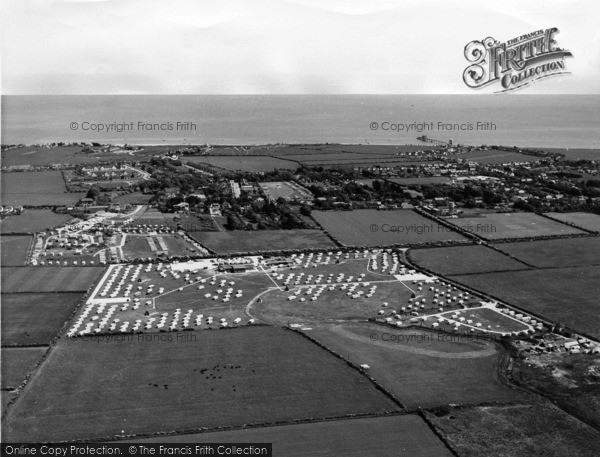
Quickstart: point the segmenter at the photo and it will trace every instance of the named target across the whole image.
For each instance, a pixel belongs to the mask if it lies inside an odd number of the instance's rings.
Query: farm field
[[[556,268],[541,270],[530,270],[456,276],[450,277],[456,281],[481,291],[554,322],[560,322],[575,330],[586,333],[593,337],[600,338],[600,328],[597,321],[597,317],[600,312],[600,303],[597,298],[600,294],[600,270],[596,267],[573,267],[571,268]]]
[[[329,249],[337,247],[321,230],[261,230],[259,231],[236,231],[204,232],[196,231],[187,233],[206,248],[218,254],[227,254],[239,252],[253,252],[320,248]]]
[[[285,329],[266,327],[249,327],[242,329],[194,333],[177,333],[150,335],[130,335],[127,340],[98,343],[90,340],[61,340],[3,421],[3,436],[6,441],[25,442],[56,441],[175,431],[189,431],[227,426],[294,421],[300,419],[321,419],[348,415],[397,411],[397,406],[381,393],[364,377],[341,361],[299,335]]]
[[[523,400],[523,395],[503,384],[498,374],[503,356],[500,347],[486,340],[456,335],[448,335],[417,329],[396,329],[371,323],[348,323],[339,325],[321,326],[305,331],[308,336],[315,339],[328,348],[357,365],[368,364],[368,374],[406,406],[426,408],[453,403],[510,402]]]
[[[482,151],[474,151],[465,153],[455,154],[456,158],[483,164],[492,164],[512,162],[532,162],[540,159],[536,156],[523,154],[517,152],[490,150],[486,150]]]
[[[1,370],[2,380],[1,389],[15,389],[20,386],[25,379],[27,375],[41,359],[47,349],[46,347],[34,347],[30,348],[1,348]]]
[[[386,180],[400,185],[419,185],[442,184],[450,184],[452,181],[452,179],[448,177],[439,176],[437,177],[428,177],[406,178],[392,178]]]
[[[600,237],[587,237],[585,238],[577,238],[531,241],[532,242],[499,243],[495,247],[521,260],[539,268],[545,268],[600,265]]]
[[[284,182],[262,182],[264,183],[259,183],[266,196],[275,200],[279,198],[283,198],[287,200],[295,200],[293,199],[301,200],[312,199],[313,197],[312,193],[306,189],[294,183]]]
[[[517,457],[528,455],[563,456],[596,456],[600,454],[600,432],[570,416],[549,403],[531,405],[495,406],[466,408],[462,407],[439,409],[437,413],[425,412],[428,418],[459,455],[467,457],[486,455]]]
[[[1,243],[0,254],[0,265],[5,266],[24,266],[27,260],[28,252],[32,242],[32,236],[0,236]]]
[[[331,456],[362,457],[366,455],[374,455],[385,457],[412,456],[416,457],[447,456],[452,455],[441,441],[431,431],[418,415],[409,414],[403,415],[298,424],[186,435],[169,436],[136,440],[135,443],[150,443],[154,442],[169,443],[220,443],[273,443],[273,454],[290,457],[321,456]]]
[[[600,232],[600,215],[592,213],[580,212],[572,212],[570,213],[547,213],[548,216],[587,230],[598,232]]]
[[[55,213],[47,209],[27,209],[21,214],[8,217],[0,222],[0,229],[3,234],[15,233],[19,234],[26,233],[34,234],[34,233],[62,226],[67,222],[74,218],[69,215]]]
[[[42,171],[40,172],[22,172],[2,173],[1,181],[2,193],[1,199],[2,205],[25,206],[66,205],[75,203],[85,195],[81,193],[67,193],[63,178],[60,171]]]
[[[484,246],[471,246],[447,247],[423,249],[410,249],[409,254],[411,261],[420,266],[440,274],[445,275],[453,274],[453,275],[496,271],[515,270],[520,270],[529,268],[528,266],[520,262]]]
[[[467,240],[463,236],[448,229],[410,210],[390,211],[364,210],[355,210],[353,211],[313,211],[312,215],[331,236],[347,246],[373,246],[414,244],[441,241],[458,241]]]
[[[464,217],[456,219],[448,219],[447,222],[464,229],[489,240],[534,237],[557,235],[582,234],[587,233],[577,229],[532,213],[520,213],[491,213],[483,215],[479,217]]]
[[[150,156],[145,156],[143,152],[138,152],[133,155],[120,153],[82,153],[82,147],[78,146],[63,146],[59,147],[48,148],[36,147],[24,147],[1,151],[2,165],[7,167],[28,165],[33,166],[45,166],[55,164],[71,164],[98,163],[104,161],[140,161],[149,160]]]
[[[571,148],[567,149],[561,148],[551,148],[548,150],[561,153],[565,155],[565,160],[600,160],[600,149],[587,149]]]
[[[104,269],[101,267],[4,267],[2,271],[3,280],[2,291],[7,293],[30,292],[85,292],[99,276]]]
[[[270,171],[277,169],[290,170],[296,170],[299,165],[297,162],[271,157],[243,156],[245,157],[231,156],[191,156],[186,158],[186,163],[202,163],[232,171],[237,171],[237,170],[256,173]]]
[[[57,334],[82,298],[82,293],[22,294],[16,294],[2,293],[1,299],[2,303],[1,342],[2,346],[47,345]]]

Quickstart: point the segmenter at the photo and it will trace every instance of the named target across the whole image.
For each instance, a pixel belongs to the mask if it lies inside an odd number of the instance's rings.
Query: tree
[[[99,198],[101,194],[99,188],[95,186],[91,186],[93,187],[90,187],[86,194],[86,198],[90,198],[94,200],[94,201],[98,199]]]

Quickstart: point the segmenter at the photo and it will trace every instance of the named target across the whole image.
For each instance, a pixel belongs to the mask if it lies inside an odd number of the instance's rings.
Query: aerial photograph
[[[438,457],[600,456],[600,31],[600,6],[592,0],[506,1],[429,0],[1,0],[0,283],[0,456],[121,456]]]

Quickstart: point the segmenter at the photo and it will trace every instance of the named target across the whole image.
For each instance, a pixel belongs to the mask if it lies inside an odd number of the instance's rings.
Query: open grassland
[[[2,293],[1,299],[2,303],[1,342],[2,346],[15,346],[48,344],[57,334],[82,298],[81,293],[23,294],[12,294]]]
[[[516,359],[511,372],[513,379],[540,393],[549,398],[562,409],[583,421],[600,429],[600,381],[598,373],[600,373],[600,355],[582,354],[568,354],[564,353],[551,353],[520,359]]]
[[[571,268],[556,268],[541,270],[533,270],[456,276],[452,278],[456,281],[491,295],[554,322],[559,322],[577,331],[584,332],[596,338],[600,337],[600,328],[598,324],[598,316],[600,312],[600,269],[596,267],[575,267]]]
[[[104,269],[101,267],[7,267],[2,269],[2,292],[8,293],[29,292],[85,292],[99,276]]]
[[[289,457],[324,456],[331,457],[362,457],[367,456],[396,457],[400,456],[411,457],[451,456],[450,452],[418,415],[404,415],[297,424],[274,427],[267,427],[186,435],[179,435],[139,440],[135,443],[153,442],[170,443],[273,443],[273,454]]]
[[[8,217],[0,222],[0,229],[2,234],[17,233],[28,233],[33,234],[47,229],[51,229],[62,226],[67,222],[74,218],[68,215],[55,213],[53,211],[45,209],[27,209],[21,214]]]
[[[499,376],[502,354],[498,346],[486,340],[456,335],[450,335],[418,329],[396,329],[371,323],[351,323],[338,325],[316,327],[305,332],[309,337],[314,338],[328,348],[357,365],[367,364],[369,374],[383,387],[408,407],[428,407],[455,403],[510,402],[523,400],[523,395],[503,384]]]
[[[0,265],[5,266],[20,266],[25,265],[30,247],[32,242],[32,236],[2,236],[1,238],[0,259]]]
[[[65,205],[75,203],[84,195],[80,193],[66,193],[66,187],[62,175],[60,171],[42,171],[40,172],[24,172],[2,173],[1,180],[1,186],[2,194],[1,199],[2,205],[25,206]]]
[[[489,240],[546,236],[557,235],[582,234],[587,233],[577,229],[532,213],[527,213],[520,212],[516,213],[494,213],[484,214],[479,217],[463,217],[456,219],[448,219],[448,222]]]
[[[460,246],[458,247],[448,247],[424,249],[414,249],[410,250],[410,258],[416,264],[435,272],[443,275],[476,273],[496,271],[517,270],[528,269],[526,265],[484,246]]]
[[[364,210],[356,210],[352,211],[313,211],[312,215],[323,228],[344,245],[351,246],[366,246],[403,245],[442,241],[457,241],[466,240],[463,236],[444,227],[410,210],[390,211]]]
[[[475,151],[464,153],[456,154],[455,157],[464,160],[484,164],[495,164],[513,162],[532,162],[540,159],[540,158],[532,155],[528,155],[510,151],[486,150]]]
[[[3,436],[6,441],[25,442],[55,441],[180,431],[250,424],[288,422],[301,419],[319,419],[348,415],[397,411],[397,407],[364,377],[341,361],[299,335],[285,329],[262,327],[195,333],[178,333],[150,335],[131,335],[129,340],[98,343],[87,339],[61,340],[3,420]]]
[[[2,166],[21,166],[25,165],[36,166],[45,166],[55,164],[91,164],[110,161],[140,161],[149,160],[152,155],[146,154],[142,151],[133,154],[123,153],[83,153],[81,146],[61,146],[52,148],[32,147],[23,147],[2,151]]]
[[[548,216],[558,220],[560,220],[568,224],[572,224],[575,226],[588,230],[596,232],[600,232],[600,215],[598,214],[581,212],[573,212],[569,213],[547,213]]]
[[[29,348],[1,348],[1,372],[2,378],[1,389],[15,389],[21,385],[30,371],[35,367],[45,353],[47,349],[46,347],[33,347]]]
[[[335,248],[335,244],[320,230],[262,230],[260,231],[232,231],[210,232],[190,231],[189,235],[205,247],[218,254],[227,254],[239,252],[258,252],[283,250],[310,249],[320,248],[327,249]]]
[[[271,171],[276,169],[287,170],[296,170],[299,166],[298,162],[271,157],[243,156],[245,157],[227,156],[192,156],[184,158],[187,163],[201,163],[220,168],[232,171],[242,171],[256,173]]]
[[[587,237],[585,238],[579,238],[544,240],[527,242],[505,243],[499,243],[496,247],[520,260],[539,268],[567,267],[576,266],[600,266],[600,237]]]
[[[429,419],[458,454],[465,457],[488,455],[512,457],[531,456],[579,456],[593,457],[600,454],[600,432],[570,416],[549,403],[541,404],[491,407],[450,408],[432,413],[426,413]]]

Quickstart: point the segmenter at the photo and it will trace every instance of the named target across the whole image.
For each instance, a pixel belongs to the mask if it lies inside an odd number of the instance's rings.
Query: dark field
[[[299,424],[187,435],[169,436],[131,441],[137,443],[155,442],[174,443],[261,443],[273,443],[273,454],[289,457],[328,456],[362,457],[367,456],[396,457],[400,456],[415,457],[450,456],[450,452],[432,432],[422,419],[415,414],[404,415]]]
[[[202,245],[218,254],[225,253],[267,251],[322,248],[327,249],[336,248],[332,240],[320,230],[263,230],[259,231],[232,231],[210,232],[191,231],[187,233]]]
[[[485,455],[513,457],[530,456],[585,456],[594,457],[600,455],[600,432],[581,422],[548,403],[544,404],[493,407],[451,408],[437,414],[427,412],[427,416],[442,435],[461,456],[472,457]]]
[[[259,172],[272,171],[276,169],[296,170],[299,165],[297,162],[271,157],[265,157],[247,156],[243,157],[229,156],[194,156],[190,157],[186,157],[186,163],[202,163],[232,171],[244,171],[257,173]]]
[[[477,273],[494,271],[517,270],[527,269],[529,267],[504,255],[484,246],[462,246],[458,247],[449,247],[425,249],[414,249],[410,250],[410,257],[413,262],[418,265],[443,275]]]
[[[12,294],[2,293],[2,303],[1,342],[2,346],[13,346],[39,344],[49,344],[62,327],[83,296],[79,293],[31,294]]]
[[[575,330],[581,331],[595,337],[600,337],[600,328],[598,324],[598,316],[600,312],[600,303],[597,298],[600,294],[600,269],[596,267],[574,267],[539,270],[531,270],[473,275],[454,276],[454,280],[494,296],[554,322],[560,322]]]
[[[0,222],[0,229],[2,234],[15,233],[34,233],[61,226],[73,218],[70,215],[58,214],[46,209],[27,209],[22,214],[8,217]]]
[[[2,269],[2,292],[8,293],[29,292],[85,292],[99,276],[103,272],[103,267],[7,267]]]
[[[2,389],[16,389],[25,379],[27,375],[35,366],[38,361],[40,361],[47,349],[46,347],[34,347],[30,348],[1,348],[1,361]]]
[[[586,238],[578,238],[532,241],[533,242],[508,243],[503,243],[496,245],[497,248],[512,255],[518,259],[540,268],[584,266],[600,265],[600,237],[590,237]]]
[[[2,173],[2,195],[1,199],[2,205],[23,206],[65,205],[75,203],[85,195],[81,193],[66,193],[66,189],[62,175],[60,171],[42,171],[40,172],[22,172]]]
[[[546,236],[553,235],[584,234],[585,232],[558,222],[548,219],[533,213],[519,213],[491,213],[483,215],[479,217],[463,217],[456,219],[448,219],[448,222],[489,240]]]
[[[26,263],[28,252],[32,242],[32,236],[2,236],[1,238],[0,259],[0,264],[3,266],[21,266]]]
[[[355,210],[353,211],[313,211],[312,216],[320,223],[322,227],[343,244],[349,246],[364,246],[401,245],[450,240],[458,241],[465,240],[463,236],[444,227],[410,210],[390,211],[364,210]]]
[[[376,381],[408,407],[429,407],[454,403],[510,402],[523,400],[524,396],[502,384],[498,374],[501,356],[497,347],[488,341],[462,337],[462,341],[444,340],[444,336],[457,339],[457,335],[446,335],[424,330],[400,330],[369,323],[357,323],[315,328],[306,333],[356,365],[367,364],[371,368],[367,371]]]
[[[114,204],[115,203],[142,204],[140,205],[147,204],[153,198],[153,194],[144,194],[140,192],[133,192],[126,194],[118,196],[113,199]]]
[[[364,377],[341,361],[297,334],[280,328],[248,327],[240,329],[204,332],[159,334],[152,336],[172,337],[173,341],[144,341],[133,335],[130,341],[97,343],[89,340],[61,340],[3,421],[3,439],[15,442],[54,441],[172,431],[288,421],[398,410],[396,406],[381,393]]]

